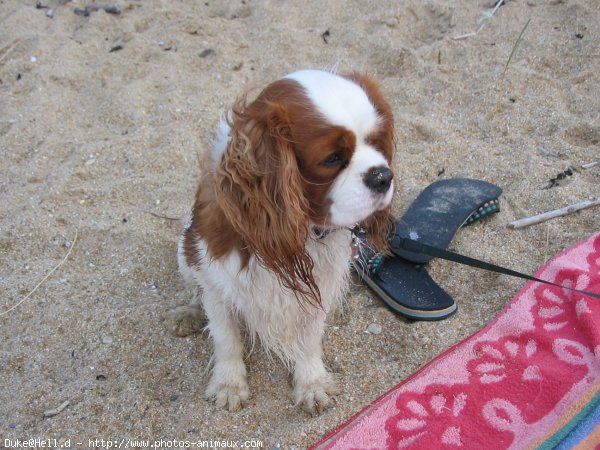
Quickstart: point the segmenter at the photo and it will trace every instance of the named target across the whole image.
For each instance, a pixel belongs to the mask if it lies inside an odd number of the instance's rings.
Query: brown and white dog
[[[321,343],[326,317],[340,302],[348,285],[352,235],[349,228],[358,223],[369,231],[372,243],[383,245],[388,231],[388,211],[392,196],[393,116],[390,108],[372,78],[357,74],[345,76],[319,70],[305,70],[293,73],[269,85],[252,102],[240,98],[220,125],[214,145],[210,170],[200,182],[191,217],[186,222],[179,242],[178,263],[184,279],[195,286],[209,322],[207,327],[214,343],[212,375],[206,391],[207,396],[232,411],[239,409],[249,396],[241,333],[242,324],[253,339],[257,336],[266,349],[275,353],[293,369],[295,402],[314,415],[328,406],[336,389],[331,374],[324,368]]]

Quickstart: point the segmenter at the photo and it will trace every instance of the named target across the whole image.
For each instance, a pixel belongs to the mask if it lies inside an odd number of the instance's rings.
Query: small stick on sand
[[[550,211],[534,216],[511,222],[508,227],[513,229],[517,229],[540,223],[558,217],[570,214],[589,207],[600,205],[600,197],[594,199],[586,200],[576,204]]]
[[[44,417],[49,418],[57,415],[70,405],[70,401],[67,400],[60,405],[56,408],[45,411],[44,412]]]
[[[7,314],[16,308],[28,299],[52,274],[55,271],[67,260],[77,240],[78,235],[78,231],[76,228],[74,238],[66,254],[62,260],[53,268],[49,271],[46,275],[29,293],[18,302],[6,311],[0,313],[0,317]]]
[[[163,219],[176,221],[181,220],[181,217],[176,217],[172,216],[164,215],[148,210],[144,210],[142,211],[153,216],[159,218]]]
[[[585,164],[582,164],[581,167],[583,169],[589,169],[594,167],[600,163],[597,161],[593,161]]]

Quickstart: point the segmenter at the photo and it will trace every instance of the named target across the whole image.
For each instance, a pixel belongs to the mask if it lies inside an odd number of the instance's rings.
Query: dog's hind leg
[[[201,287],[196,287],[191,303],[188,305],[179,306],[166,311],[162,314],[162,318],[168,323],[168,327],[171,333],[179,337],[183,337],[200,332],[204,329],[207,323],[206,317],[203,310],[201,301],[203,293]]]

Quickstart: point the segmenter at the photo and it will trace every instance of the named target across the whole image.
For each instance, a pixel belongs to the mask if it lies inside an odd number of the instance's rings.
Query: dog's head
[[[325,230],[353,226],[358,223],[367,229],[374,244],[385,248],[388,225],[388,212],[394,185],[391,164],[394,149],[392,112],[374,81],[363,75],[342,76],[327,72],[308,70],[294,73],[267,86],[254,101],[239,100],[231,111],[229,142],[214,171],[216,198],[227,219],[241,237],[244,244],[262,265],[275,273],[284,286],[291,289],[302,297],[319,302],[319,293],[312,274],[312,261],[304,246],[313,226]]]

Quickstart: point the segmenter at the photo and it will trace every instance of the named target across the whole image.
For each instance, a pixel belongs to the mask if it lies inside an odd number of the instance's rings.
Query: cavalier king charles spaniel
[[[197,288],[192,306],[180,307],[172,318],[182,321],[191,316],[197,318],[202,306],[208,319],[208,329],[214,345],[212,374],[206,390],[207,397],[231,411],[237,411],[249,397],[241,331],[243,326],[254,342],[256,336],[267,350],[279,356],[293,372],[295,403],[313,415],[328,407],[337,389],[322,360],[322,342],[326,316],[340,303],[348,284],[354,234],[352,230],[357,224],[368,232],[370,242],[384,248],[389,225],[388,212],[393,192],[393,116],[375,81],[364,75],[355,74],[344,76],[317,70],[305,70],[293,73],[269,85],[253,100],[239,99],[221,123],[213,147],[209,169],[199,184],[191,216],[185,222],[178,248],[178,263],[184,279]]]

